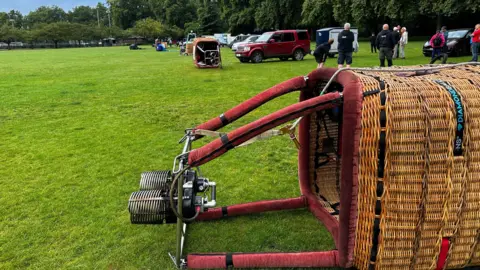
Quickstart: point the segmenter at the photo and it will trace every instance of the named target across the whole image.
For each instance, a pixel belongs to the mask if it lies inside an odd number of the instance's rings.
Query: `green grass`
[[[171,168],[173,159],[182,149],[177,142],[184,130],[209,119],[267,88],[292,77],[306,74],[317,66],[312,56],[301,62],[282,62],[274,60],[263,64],[240,64],[229,50],[223,50],[224,70],[198,70],[192,64],[191,57],[180,57],[177,52],[157,53],[151,47],[137,52],[122,48],[0,51],[0,269],[172,269],[167,253],[175,249],[175,226],[139,226],[130,224],[127,203],[130,193],[137,190],[140,172]],[[334,248],[333,241],[322,225],[306,209],[233,218],[214,222],[197,223],[189,227],[186,252],[204,252],[225,251],[236,252],[329,250]],[[299,196],[296,151],[289,139],[277,137],[251,146],[235,150],[202,167],[204,174],[218,184],[218,202],[220,206],[258,200]],[[292,94],[271,102],[223,130],[231,130],[296,101],[298,94]],[[407,60],[395,61],[396,65],[427,64],[429,60],[421,55],[421,42],[408,44]],[[377,56],[369,53],[367,44],[361,43],[361,53],[354,55],[354,66],[378,66]],[[329,59],[326,66],[335,66],[335,59]],[[450,59],[458,62],[469,57]]]

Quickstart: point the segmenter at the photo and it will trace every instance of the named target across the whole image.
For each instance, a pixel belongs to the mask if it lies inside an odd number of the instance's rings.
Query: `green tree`
[[[55,22],[57,23],[43,24],[39,24],[37,30],[39,35],[43,37],[44,40],[49,40],[54,42],[55,48],[58,48],[58,42],[71,40],[76,38],[72,34],[73,29],[71,24],[67,22]]]
[[[442,17],[450,17],[458,14],[463,11],[469,11],[474,13],[479,10],[480,0],[448,0],[434,1],[420,0],[416,2],[416,6],[419,10],[422,15],[424,15],[437,18],[437,30],[442,26]]]
[[[0,26],[5,25],[3,24],[8,24],[8,22],[9,18],[8,13],[4,12],[0,12]]]
[[[109,9],[102,3],[98,3],[94,10],[96,14],[97,11],[98,13],[98,14],[100,22],[100,26],[109,26],[110,24],[109,20],[108,11]],[[111,18],[110,17],[110,21],[113,22],[112,26],[115,26],[114,20]],[[112,14],[109,15],[112,16]],[[98,22],[97,23],[98,25]]]
[[[97,24],[97,12],[96,8],[94,8],[87,6],[77,6],[72,9],[72,10],[68,12],[69,21],[72,23],[89,24]]]
[[[155,39],[156,37],[163,36],[164,34],[164,26],[159,22],[153,19],[149,18],[142,20],[136,22],[134,27],[133,29],[133,33],[142,37],[149,39]]]
[[[302,6],[304,1],[302,0],[264,0],[260,2],[257,1],[257,6],[259,2],[260,3],[257,9],[256,8],[255,19],[258,27],[264,29],[274,28],[277,29],[283,29],[294,28],[300,23],[301,19]]]
[[[34,11],[30,12],[27,17],[26,20],[27,21],[29,26],[31,27],[37,24],[41,24],[44,23],[48,24],[52,23],[61,22],[67,21],[68,17],[64,10],[61,8],[57,6],[41,6]]]
[[[10,20],[13,20],[13,26],[17,28],[22,28],[23,24],[23,16],[20,11],[15,10],[11,10],[8,14],[9,24],[12,24]]]
[[[203,0],[198,10],[198,21],[200,24],[200,28],[199,30],[201,34],[208,34],[221,33],[225,27],[223,22],[220,17],[220,11],[218,3],[208,0]]]
[[[194,22],[189,22],[185,24],[185,29],[184,27],[185,33],[185,34],[190,32],[193,31],[195,33],[200,33],[201,30],[200,23],[196,21],[192,21]]]
[[[331,10],[333,9],[332,4],[330,0],[305,0],[302,7],[302,14],[301,12],[302,17],[301,24],[310,27],[314,27],[331,26],[334,20]]]
[[[102,27],[101,31],[102,33],[102,37],[107,38],[121,38],[128,37],[129,33],[116,26],[111,26],[113,27]]]
[[[170,27],[166,27],[165,30],[165,35],[172,38],[173,39],[178,39],[184,36],[184,30],[176,26],[172,26]]]
[[[256,27],[255,18],[255,13],[256,7],[252,1],[234,0],[223,0],[221,7],[221,19],[227,24],[229,31],[233,34],[250,33],[254,31]]]
[[[0,27],[0,41],[7,43],[8,47],[8,49],[10,49],[10,45],[12,42],[19,41],[21,40],[23,36],[23,32],[21,29],[15,28],[10,25],[6,24],[4,24],[4,25]]]
[[[43,33],[36,28],[35,28],[27,31],[25,31],[25,35],[24,35],[23,39],[31,45],[31,49],[33,49],[35,45],[36,42],[43,39]]]
[[[151,17],[154,17],[154,15],[149,4],[149,0],[107,0],[107,3],[110,5],[112,13],[112,18],[116,25],[120,26],[123,29],[127,29],[133,27],[136,21],[137,21]]]

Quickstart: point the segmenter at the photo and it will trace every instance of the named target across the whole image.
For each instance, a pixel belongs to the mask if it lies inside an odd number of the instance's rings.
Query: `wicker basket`
[[[309,162],[310,184],[319,201],[329,213],[339,220],[342,183],[342,149],[353,142],[354,159],[352,168],[357,169],[358,177],[351,178],[353,203],[348,226],[353,226],[354,230],[350,230],[350,259],[358,269],[436,269],[442,247],[447,255],[445,267],[451,269],[480,264],[480,136],[480,66],[464,66],[430,72],[392,72],[358,71],[353,74],[360,81],[364,94],[358,126],[354,133],[342,135],[342,124],[355,108],[343,108],[343,114],[334,111],[318,112],[310,116],[308,145],[310,146]],[[333,84],[328,91],[335,91],[345,85]],[[314,94],[323,89],[324,83],[319,82]],[[344,220],[340,220],[340,226],[346,226]]]

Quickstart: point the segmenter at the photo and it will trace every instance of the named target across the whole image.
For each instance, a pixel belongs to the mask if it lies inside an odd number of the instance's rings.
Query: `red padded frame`
[[[187,258],[188,267],[200,269],[211,268],[226,268],[228,259],[236,267],[242,268],[291,267],[352,267],[353,259],[357,213],[358,174],[358,154],[361,126],[361,110],[363,98],[361,81],[352,73],[344,70],[333,81],[343,86],[343,116],[341,142],[342,163],[340,205],[340,221],[336,220],[320,203],[317,196],[311,191],[309,168],[309,147],[302,147],[299,151],[299,162],[298,166],[300,191],[302,195],[298,198],[256,202],[212,209],[200,215],[197,220],[210,220],[222,218],[228,216],[236,216],[245,214],[307,207],[325,226],[334,239],[337,250],[321,252],[277,253],[238,253],[190,254]],[[299,132],[300,145],[309,145],[310,114],[315,111],[331,108],[336,104],[324,104],[325,101],[341,98],[338,92],[317,97],[313,95],[312,89],[321,81],[328,81],[337,70],[333,69],[318,69],[308,74],[308,81],[303,77],[298,77],[280,84],[250,99],[225,113],[228,123],[223,123],[219,117],[212,119],[196,128],[215,130],[237,119],[270,100],[287,93],[301,89],[300,102],[251,123],[227,134],[227,140],[232,141],[231,146],[236,146],[262,132],[275,127],[300,116],[305,116],[300,123]],[[229,150],[220,138],[210,143],[189,153],[188,163],[192,166],[198,166],[220,156]],[[309,110],[301,110],[311,106],[317,106]]]

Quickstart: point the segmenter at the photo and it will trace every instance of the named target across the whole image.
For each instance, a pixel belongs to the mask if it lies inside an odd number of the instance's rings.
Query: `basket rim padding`
[[[358,169],[359,149],[361,129],[361,114],[363,98],[362,85],[360,79],[353,72],[347,71],[341,71],[333,81],[343,86],[343,100],[342,149],[341,182],[340,203],[341,208],[340,215],[340,221],[337,221],[331,214],[327,212],[319,202],[317,197],[312,191],[309,184],[309,155],[310,149],[306,147],[301,148],[299,152],[299,175],[302,194],[308,197],[309,207],[312,212],[326,227],[332,235],[339,253],[339,265],[342,267],[349,267],[353,266],[353,259],[355,243],[356,222],[357,218],[358,174]],[[319,81],[328,81],[338,69],[332,68],[326,68],[324,69],[316,69],[308,75],[309,80],[307,82],[308,88],[313,89]],[[305,117],[300,124],[299,130],[300,144],[305,146],[310,141],[309,134],[310,121],[309,117]],[[302,91],[300,99],[302,101],[313,97],[313,94]]]

